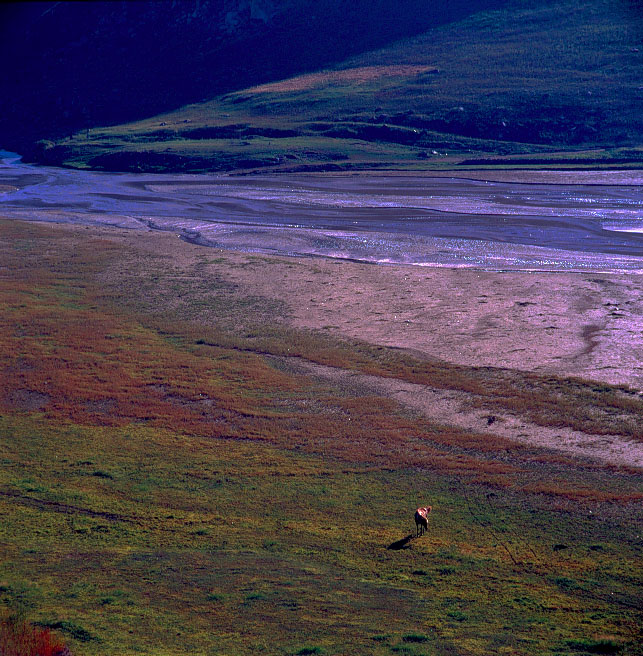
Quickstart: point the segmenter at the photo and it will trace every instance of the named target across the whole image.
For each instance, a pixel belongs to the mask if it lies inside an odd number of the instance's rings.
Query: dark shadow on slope
[[[24,153],[24,143],[40,138],[58,138],[86,127],[114,124],[140,119],[259,83],[273,81],[334,64],[353,56],[482,10],[501,7],[507,0],[448,0],[439,3],[422,0],[354,0],[350,3],[327,0],[200,0],[176,3],[149,1],[133,2],[34,2],[5,4],[0,11],[0,53],[4,74],[0,83],[0,145]]]

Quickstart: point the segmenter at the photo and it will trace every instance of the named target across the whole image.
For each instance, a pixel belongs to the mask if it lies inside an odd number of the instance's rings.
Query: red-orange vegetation
[[[5,656],[71,656],[71,653],[60,638],[49,629],[35,626],[22,621],[14,620],[2,620],[0,624],[0,655]]]
[[[0,391],[0,406],[5,410],[34,410],[30,407],[20,408],[20,400],[26,393],[46,399],[40,408],[46,417],[53,420],[67,420],[83,424],[123,425],[135,421],[207,435],[216,434],[216,419],[229,419],[230,413],[256,415],[260,406],[251,395],[278,389],[293,389],[293,381],[269,366],[257,355],[246,353],[230,358],[202,357],[129,319],[84,304],[82,293],[75,298],[62,300],[53,286],[30,287],[27,283],[4,282],[0,283],[0,297],[7,310],[0,331],[0,365],[6,383]]]
[[[489,475],[487,476],[475,476],[470,479],[471,483],[483,485],[495,489],[507,489],[515,486],[515,478],[509,478],[505,476],[498,475],[498,476]]]

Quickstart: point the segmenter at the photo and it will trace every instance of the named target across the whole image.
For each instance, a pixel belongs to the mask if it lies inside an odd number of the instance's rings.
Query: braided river
[[[107,226],[117,229],[172,231],[183,240],[213,248],[297,256],[311,255],[371,262],[499,270],[643,272],[643,171],[467,171],[413,174],[375,173],[254,175],[109,173],[76,170],[24,164],[17,155],[0,150],[0,214],[1,218]]]

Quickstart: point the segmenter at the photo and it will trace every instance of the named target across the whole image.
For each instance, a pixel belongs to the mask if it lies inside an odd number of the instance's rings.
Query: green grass
[[[207,653],[213,649],[253,654],[252,643],[263,641],[271,653],[293,653],[303,641],[323,646],[325,653],[374,653],[383,624],[400,644],[453,644],[454,653],[488,653],[498,634],[509,630],[519,641],[522,653],[543,653],[549,648],[609,632],[618,644],[626,644],[635,619],[636,565],[640,552],[627,527],[592,523],[578,516],[539,511],[537,521],[529,504],[517,500],[504,507],[510,520],[482,525],[473,520],[468,505],[487,518],[484,495],[473,489],[464,494],[443,476],[409,471],[345,471],[345,465],[254,444],[219,444],[149,429],[56,428],[35,418],[2,421],[2,436],[15,447],[4,455],[6,469],[14,473],[3,480],[3,489],[16,489],[15,479],[37,468],[40,479],[54,482],[46,499],[61,506],[31,504],[44,496],[33,492],[3,501],[5,554],[0,575],[3,603],[38,623],[60,630],[78,653]],[[388,551],[385,546],[411,530],[411,511],[419,496],[431,499],[438,509],[428,536],[401,553]],[[86,476],[79,459],[89,456],[109,464],[116,476],[106,483]],[[565,534],[573,552],[557,556],[543,535]],[[611,548],[598,559],[587,548],[593,532],[601,532]],[[503,531],[517,564],[499,546],[496,531]],[[88,508],[105,516],[81,515]],[[33,464],[36,449],[43,464]],[[369,522],[355,521],[367,513]]]
[[[243,297],[200,267],[201,280],[188,266],[147,251],[134,240],[102,239],[99,249],[80,229],[14,223],[1,223],[3,271],[0,286],[4,320],[0,332],[0,368],[8,389],[2,391],[0,425],[0,608],[62,635],[74,654],[452,654],[456,655],[521,654],[636,653],[641,547],[637,536],[641,508],[627,500],[642,489],[639,473],[548,462],[537,454],[480,444],[451,429],[429,425],[386,399],[317,382],[276,364],[274,358],[297,333],[277,321],[284,308]],[[306,358],[320,357],[354,370],[379,367],[382,374],[410,376],[409,363],[393,350],[381,353],[312,333],[301,333],[298,347]],[[414,531],[413,509],[424,502],[434,506],[428,534],[400,551],[386,548]],[[181,302],[158,317],[155,303],[181,280]],[[259,307],[265,325],[245,336]],[[547,481],[553,496],[524,490]],[[567,488],[582,485],[588,496],[573,497]],[[211,290],[206,309],[201,304],[204,284]],[[27,392],[43,395],[36,408]],[[212,266],[228,266],[225,253]]]
[[[70,166],[140,171],[307,170],[395,169],[416,170],[482,166],[521,167],[641,167],[643,127],[639,111],[642,66],[635,12],[624,3],[599,0],[539,2],[512,0],[502,10],[482,12],[377,51],[357,56],[328,71],[323,71],[232,93],[131,124],[95,128],[59,142],[43,144],[43,158]]]

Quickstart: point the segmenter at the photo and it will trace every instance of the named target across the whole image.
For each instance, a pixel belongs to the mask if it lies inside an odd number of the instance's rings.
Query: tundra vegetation
[[[640,654],[641,475],[638,470],[583,461],[430,422],[372,391],[305,375],[297,363],[306,361],[403,380],[423,380],[448,389],[479,389],[489,404],[532,416],[543,425],[590,425],[597,434],[620,431],[640,441],[641,397],[632,390],[584,381],[454,366],[318,332],[292,329],[284,305],[242,293],[219,274],[234,262],[228,254],[204,250],[190,265],[154,245],[174,240],[173,253],[198,248],[161,233],[140,239],[140,233],[0,221],[0,297],[4,314],[0,329],[0,465],[1,559],[0,572],[1,637],[19,621],[66,643],[74,654],[451,654],[458,656],[497,654]],[[426,502],[433,506],[426,535],[395,551],[386,547],[413,532],[413,511]]]

